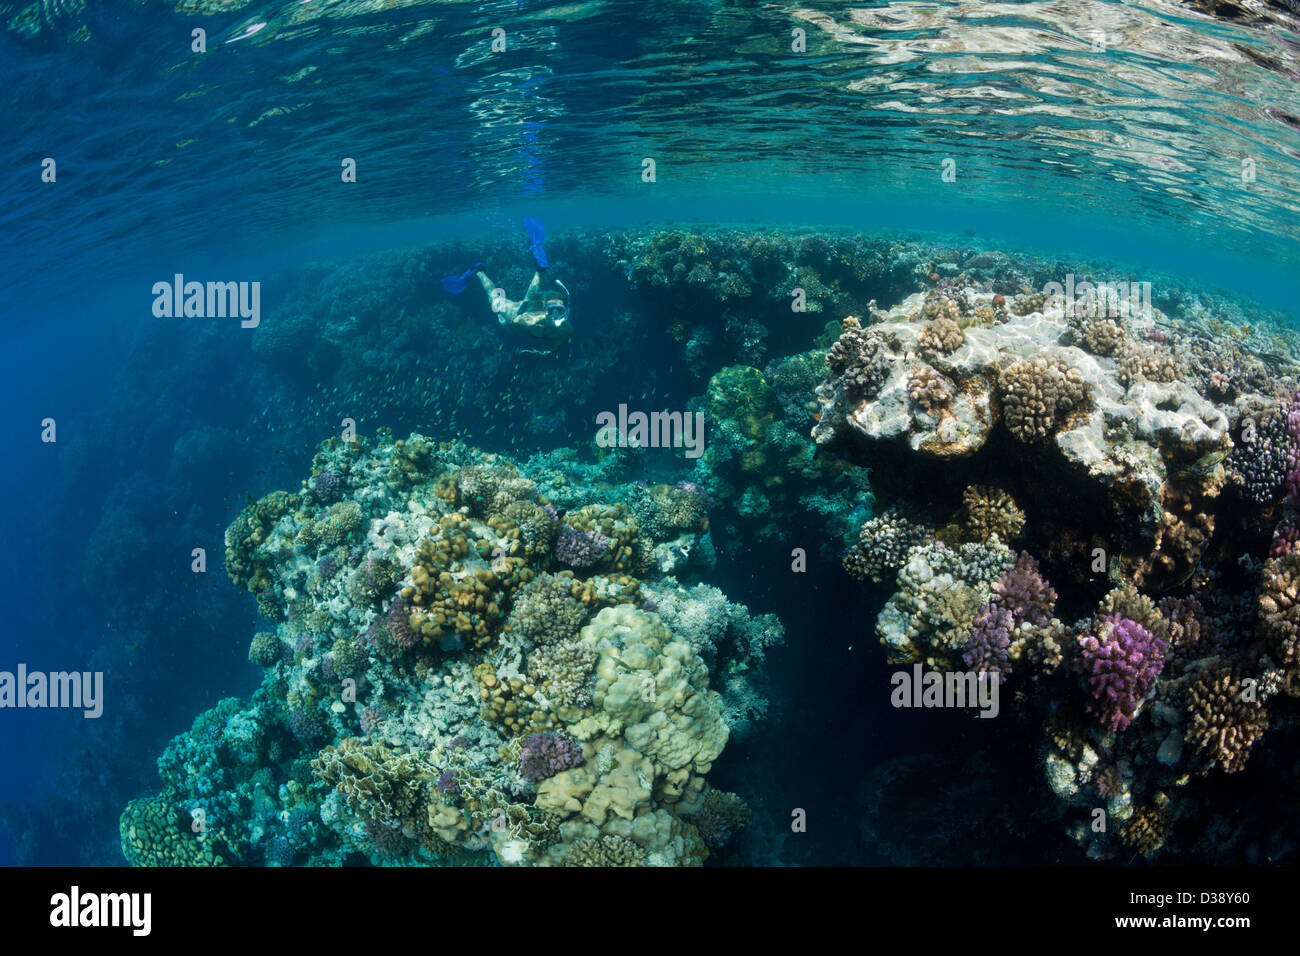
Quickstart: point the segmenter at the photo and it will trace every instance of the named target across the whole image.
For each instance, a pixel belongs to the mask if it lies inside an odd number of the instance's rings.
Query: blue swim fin
[[[547,268],[549,263],[543,246],[545,231],[543,224],[537,218],[529,217],[523,221],[530,240],[532,252],[538,268],[543,269]]]
[[[454,295],[458,295],[464,292],[470,279],[482,265],[482,263],[478,263],[460,275],[444,277],[441,282],[446,291]]]

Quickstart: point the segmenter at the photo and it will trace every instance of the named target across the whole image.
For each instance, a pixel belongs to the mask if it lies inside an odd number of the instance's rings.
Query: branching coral
[[[589,681],[597,656],[594,649],[575,641],[539,647],[530,654],[528,660],[528,674],[557,706],[588,707],[591,703]]]
[[[1083,332],[1083,340],[1088,350],[1098,355],[1107,356],[1113,355],[1125,341],[1126,335],[1124,327],[1112,319],[1100,319],[1085,324]]]
[[[1113,731],[1127,729],[1144,700],[1150,693],[1164,666],[1165,641],[1153,635],[1134,620],[1114,614],[1104,620],[1097,636],[1087,635],[1078,639],[1084,667],[1093,700],[1090,708],[1104,726]]]
[[[1227,773],[1234,773],[1244,768],[1252,746],[1264,735],[1269,723],[1267,711],[1259,697],[1257,681],[1246,682],[1238,667],[1229,664],[1210,671],[1199,678],[1188,691],[1186,739],[1196,745],[1198,750],[1211,765],[1217,764]]]
[[[903,564],[910,549],[933,540],[934,530],[911,516],[901,507],[894,506],[866,521],[860,529],[858,541],[844,557],[844,568],[855,577],[880,583],[896,574]]]
[[[512,632],[530,642],[541,644],[555,644],[574,639],[590,611],[574,593],[581,590],[570,575],[541,574],[518,590],[506,627]]]
[[[926,412],[946,406],[952,399],[954,394],[954,386],[947,378],[929,365],[920,365],[909,373],[908,386],[910,399]]]
[[[1047,624],[1052,618],[1058,593],[1039,574],[1037,562],[1031,555],[1022,551],[1017,556],[1012,566],[1001,573],[993,584],[990,603],[1011,612],[1015,625],[1027,623],[1039,626]]]
[[[918,349],[934,354],[951,354],[965,342],[965,335],[960,325],[950,318],[936,318],[923,328],[918,339]]]
[[[848,395],[855,399],[869,398],[878,393],[890,370],[889,359],[877,335],[868,329],[863,329],[858,319],[851,316],[843,319],[843,332],[827,353],[826,360],[827,366]]]
[[[968,668],[975,671],[1007,674],[1011,671],[1009,655],[1010,635],[1013,625],[1012,614],[1003,608],[989,603],[975,617],[970,637],[962,656],[963,661]]]
[[[987,486],[973,485],[964,490],[962,523],[964,534],[969,540],[988,541],[994,534],[1004,543],[1008,543],[1020,535],[1025,523],[1025,515],[1010,495],[999,489]]]
[[[1020,441],[1030,443],[1043,439],[1053,433],[1069,412],[1088,399],[1088,388],[1079,372],[1058,359],[1041,356],[1014,363],[1003,370],[998,385],[1007,429]]]
[[[1179,380],[1182,376],[1182,369],[1176,357],[1166,349],[1161,349],[1130,342],[1118,352],[1116,374],[1116,379],[1127,386],[1139,380],[1161,383],[1169,383]]]
[[[886,647],[890,661],[896,663],[919,661],[936,668],[946,668],[956,660],[967,645],[976,615],[988,602],[993,581],[1013,559],[1009,550],[995,542],[987,544],[964,544],[955,550],[940,543],[912,548],[897,578],[898,590],[887,602],[877,618],[876,633]]]
[[[539,782],[582,763],[583,758],[581,745],[570,735],[560,732],[543,732],[530,735],[523,743],[520,758],[520,774],[523,779],[534,783]]]
[[[1287,429],[1287,413],[1283,406],[1272,406],[1257,413],[1243,416],[1234,437],[1235,447],[1227,462],[1228,473],[1248,499],[1259,504],[1267,503],[1281,495],[1288,472],[1288,455],[1292,446]]]

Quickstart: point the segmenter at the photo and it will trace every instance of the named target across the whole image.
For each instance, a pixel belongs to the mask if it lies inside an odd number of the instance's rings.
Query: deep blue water
[[[245,656],[257,609],[215,569],[196,583],[187,566],[195,540],[219,563],[221,534],[242,501],[297,484],[310,470],[312,443],[280,441],[265,413],[311,395],[318,368],[260,368],[237,327],[154,318],[150,286],[175,274],[263,281],[265,316],[284,298],[286,269],[430,243],[523,245],[522,217],[540,216],[556,238],[634,227],[848,228],[1050,256],[1108,259],[1135,275],[1166,275],[1279,310],[1299,325],[1294,279],[1300,272],[1300,41],[1294,16],[1211,18],[1184,4],[911,3],[762,5],[720,2],[458,3],[46,3],[0,5],[0,85],[5,91],[0,298],[8,334],[0,360],[0,407],[9,453],[3,474],[5,638],[0,666],[105,668],[111,675],[107,716],[90,722],[73,713],[0,711],[0,818],[0,863],[117,862],[116,814],[125,800],[156,787],[154,760],[167,741],[218,698],[250,694],[260,677]],[[886,738],[887,704],[859,690],[886,672],[871,627],[883,594],[831,600],[833,569],[791,584],[785,550],[727,556],[713,580],[733,598],[785,616],[789,643],[773,654],[773,721],[719,764],[723,781],[768,787],[773,806],[801,803],[852,826],[851,796],[862,768],[936,740],[924,724]],[[837,840],[817,838],[809,849],[766,848],[787,863],[869,863]],[[416,428],[429,423],[377,408],[360,427]],[[665,389],[679,401],[703,390],[676,384],[665,370]],[[58,421],[58,444],[39,441],[44,418]],[[191,29],[206,29],[207,53],[191,53]],[[843,728],[832,746],[811,730],[829,723]],[[357,160],[357,182],[339,181],[344,157]],[[467,436],[488,449],[509,447],[486,432]],[[644,158],[656,160],[657,182],[641,181]],[[491,51],[495,26],[506,29],[506,51]],[[791,51],[793,29],[806,31],[806,52]],[[42,182],[44,158],[57,162],[57,181]],[[955,160],[956,181],[942,181],[944,159]]]

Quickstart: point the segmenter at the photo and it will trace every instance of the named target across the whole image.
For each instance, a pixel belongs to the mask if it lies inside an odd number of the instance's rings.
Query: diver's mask
[[[556,298],[548,298],[545,302],[545,309],[548,320],[554,325],[561,325],[568,319],[568,308],[562,299]]]

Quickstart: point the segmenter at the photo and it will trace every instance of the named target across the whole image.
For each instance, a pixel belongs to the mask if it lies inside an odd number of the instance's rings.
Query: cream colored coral
[[[579,641],[597,651],[596,679],[592,694],[594,706],[603,714],[604,720],[584,719],[570,729],[580,739],[590,739],[594,732],[604,731],[612,737],[625,736],[629,744],[653,758],[667,770],[687,769],[704,775],[725,746],[729,732],[722,716],[721,696],[709,689],[707,668],[688,643],[676,641],[657,616],[626,605],[605,608],[580,632]]]

